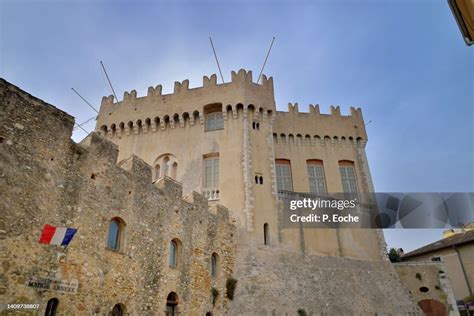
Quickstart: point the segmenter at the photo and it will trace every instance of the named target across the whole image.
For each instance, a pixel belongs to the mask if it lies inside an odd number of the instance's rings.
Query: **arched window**
[[[178,297],[176,293],[171,291],[167,297],[166,307],[166,311],[165,315],[168,316],[177,316],[178,314]]]
[[[45,313],[45,316],[54,316],[56,315],[59,302],[60,301],[56,298],[51,298],[53,299],[48,300]]]
[[[217,276],[218,262],[218,257],[217,253],[213,253],[211,257],[211,276],[213,277]]]
[[[176,179],[177,175],[177,169],[178,165],[176,156],[170,153],[162,154],[156,158],[152,165],[155,165],[154,176],[155,181],[162,177],[166,176],[171,178]]]
[[[269,227],[268,223],[265,223],[263,227],[264,237],[264,245],[269,245],[270,240],[269,235]]]
[[[114,306],[111,313],[112,316],[120,316],[125,315],[125,306],[122,304],[119,303],[115,305]]]
[[[155,180],[158,180],[160,177],[160,166],[161,165],[157,164],[155,166]]]
[[[112,219],[109,223],[109,227],[107,239],[107,247],[110,249],[115,250],[119,250],[123,248],[123,244],[125,233],[125,222],[121,219],[117,217]]]
[[[169,265],[172,269],[178,267],[180,261],[181,253],[181,243],[178,238],[177,240],[176,238],[170,241],[170,250]]]
[[[163,160],[163,176],[168,176],[169,174],[169,158],[167,155]]]
[[[260,174],[256,174],[255,177],[255,183],[258,184],[262,185],[263,183],[263,176]]]

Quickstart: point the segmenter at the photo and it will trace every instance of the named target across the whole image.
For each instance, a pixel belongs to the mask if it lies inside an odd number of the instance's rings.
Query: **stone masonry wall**
[[[304,255],[275,247],[263,245],[249,251],[240,251],[237,259],[235,275],[238,279],[237,291],[229,309],[232,315],[250,315],[275,316],[298,315],[298,310],[303,310],[309,315],[423,315],[421,311],[414,303],[408,290],[404,288],[392,264],[386,262],[313,255]]]
[[[7,303],[40,303],[39,313],[44,313],[47,301],[54,297],[59,299],[59,315],[107,315],[117,303],[123,304],[130,315],[155,315],[164,313],[168,294],[174,291],[178,297],[178,309],[181,315],[202,315],[210,311],[220,315],[226,313],[228,302],[225,298],[225,282],[233,273],[235,257],[235,226],[230,219],[228,210],[218,205],[209,208],[206,198],[195,192],[183,199],[181,184],[167,178],[152,184],[151,167],[135,156],[117,163],[118,150],[116,145],[92,132],[81,144],[75,144],[70,138],[74,121],[71,116],[33,97],[2,79],[0,83],[0,303],[3,309]],[[59,247],[37,243],[44,224],[79,228],[66,251]],[[28,282],[38,278],[51,278],[79,283],[77,293],[65,293],[28,287]],[[125,222],[124,238],[119,251],[109,250],[106,245],[109,221],[117,216]],[[177,268],[170,268],[168,264],[171,239],[180,239],[181,247]],[[210,276],[211,255],[215,252],[218,256],[217,277]],[[218,289],[219,297],[213,307],[211,287]]]
[[[447,269],[443,262],[423,261],[417,262],[403,262],[394,264],[395,269],[404,285],[408,288],[414,300],[423,306],[423,302],[436,302],[431,305],[444,305],[444,311],[450,315],[459,315],[454,294],[447,276]]]

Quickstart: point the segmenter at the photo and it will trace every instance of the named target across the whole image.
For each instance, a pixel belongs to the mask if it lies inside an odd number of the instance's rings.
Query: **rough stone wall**
[[[394,264],[395,269],[406,288],[408,288],[415,302],[419,302],[425,300],[434,300],[444,305],[447,312],[451,315],[459,315],[454,294],[449,281],[446,267],[443,262],[423,261],[416,262],[398,263]]]
[[[182,199],[182,185],[166,177],[152,185],[151,167],[134,155],[117,165],[118,147],[95,133],[90,134],[81,144],[75,144],[70,138],[73,125],[73,118],[1,79],[0,90],[0,304],[15,303],[39,303],[42,314],[49,299],[55,297],[59,299],[59,311],[61,315],[89,314],[106,314],[118,303],[124,304],[127,312],[133,315],[155,315],[164,313],[167,295],[171,292],[177,293],[180,313],[184,315],[202,315],[209,311],[219,314],[226,313],[228,301],[225,297],[225,280],[233,274],[235,255],[235,226],[229,218],[229,210],[217,205],[209,209],[207,199],[195,192]],[[45,224],[78,228],[78,232],[67,249],[36,243]],[[50,278],[78,282],[78,293],[64,293],[36,289],[26,285],[33,278]],[[106,248],[109,221],[118,216],[126,223],[124,239],[118,252]],[[183,243],[177,268],[169,268],[170,240],[177,238]],[[219,254],[217,277],[210,276],[210,259],[213,252]],[[213,308],[211,287],[217,288],[221,294]]]
[[[274,159],[287,155],[295,165],[295,191],[307,191],[306,160],[322,154],[328,166],[328,190],[336,191],[341,189],[336,160],[352,158],[359,170],[356,147],[366,138],[364,133],[338,134],[342,139],[316,142],[316,136],[306,144],[296,135],[294,143],[288,133],[288,142],[273,141],[273,126],[315,128],[327,127],[329,133],[364,122],[356,109],[350,118],[340,118],[337,111],[317,124],[304,115],[302,120],[278,122],[278,117],[263,109],[266,102],[273,101],[273,91],[252,83],[248,72],[240,71],[233,78],[232,84],[216,87],[228,89],[228,100],[233,105],[228,109],[218,93],[211,99],[213,89],[180,90],[176,96],[164,97],[157,95],[147,101],[127,97],[124,103],[128,108],[121,115],[132,115],[136,103],[151,111],[155,101],[174,112],[173,100],[178,100],[177,106],[223,102],[225,129],[205,133],[201,110],[196,116],[177,115],[176,121],[156,125],[137,108],[139,119],[119,130],[110,120],[102,130],[102,122],[108,115],[107,109],[120,106],[104,99],[97,129],[116,145],[93,133],[79,146],[69,140],[73,121],[68,115],[48,107],[53,114],[65,116],[50,123],[51,129],[59,134],[49,135],[40,122],[44,113],[39,113],[36,118],[27,113],[34,104],[45,105],[4,82],[1,91],[14,105],[24,99],[25,107],[8,107],[0,128],[2,181],[0,207],[7,209],[0,241],[3,257],[0,279],[6,280],[0,303],[34,298],[43,304],[55,295],[67,311],[80,310],[81,314],[110,311],[115,303],[123,303],[132,314],[151,315],[163,313],[167,295],[172,291],[178,294],[181,314],[198,315],[213,310],[214,314],[244,315],[295,314],[299,307],[313,314],[341,315],[346,314],[406,314],[420,312],[400,283],[392,267],[381,259],[377,233],[360,230],[315,230],[302,232],[279,229],[275,182]],[[134,154],[150,163],[161,153],[175,153],[179,163],[178,178],[198,188],[202,171],[202,154],[219,152],[222,192],[221,201],[235,209],[239,230],[235,229],[226,210],[212,202],[210,211],[206,198],[194,192],[182,200],[182,186],[167,178],[151,185],[151,168]],[[65,257],[53,248],[35,243],[44,223],[80,227]],[[44,276],[52,272],[56,278],[79,281],[79,293],[71,295],[43,292],[24,286],[24,279],[32,275]],[[127,223],[125,251],[115,252],[104,249],[108,222],[117,215]],[[169,241],[178,237],[183,244],[181,265],[176,270],[168,267]],[[225,279],[232,275],[238,280],[235,298],[231,303],[225,297]],[[214,251],[219,255],[219,274],[216,279],[209,276],[210,257]],[[15,124],[23,120],[36,122],[30,134],[16,133]],[[270,245],[263,246],[263,222],[270,223]],[[265,180],[263,185],[252,185],[254,172],[260,172]],[[221,293],[213,309],[210,291],[213,286]],[[249,129],[258,112],[261,131]],[[14,221],[25,221],[24,230],[15,230]],[[35,134],[40,130],[45,140],[38,142]],[[23,215],[24,205],[33,208],[29,214]],[[245,214],[246,201],[252,208],[252,213]],[[45,167],[52,156],[57,165]],[[254,231],[247,231],[247,223],[253,223]],[[242,163],[246,164],[247,171],[239,170]]]
[[[462,300],[470,295],[469,286],[473,287],[474,283],[474,244],[473,242],[459,245],[454,248],[451,247],[439,249],[434,251],[423,253],[417,256],[414,256],[402,259],[404,262],[411,263],[431,261],[433,257],[440,257],[443,263],[446,267],[447,276],[452,287],[456,300]]]
[[[386,262],[361,260],[338,257],[327,257],[315,255],[304,255],[270,246],[261,246],[255,248],[251,251],[239,253],[236,266],[238,279],[237,291],[234,300],[231,304],[232,315],[296,315],[299,309],[305,310],[308,315],[423,315],[413,302],[408,292],[402,285],[392,265]]]

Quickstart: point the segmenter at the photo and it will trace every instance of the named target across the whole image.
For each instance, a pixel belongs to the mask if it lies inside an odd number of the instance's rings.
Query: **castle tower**
[[[257,172],[267,180],[264,186],[267,195],[272,195],[272,166],[269,159],[272,150],[271,139],[271,123],[274,118],[275,106],[272,80],[263,76],[261,84],[252,83],[252,73],[241,70],[237,73],[232,71],[232,82],[217,85],[215,75],[203,78],[203,87],[190,89],[188,80],[181,82],[175,82],[174,93],[162,96],[160,85],[155,88],[149,87],[147,97],[137,98],[136,91],[125,92],[123,101],[114,103],[112,96],[103,98],[97,122],[97,130],[120,147],[119,160],[123,159],[131,154],[136,154],[154,167],[154,179],[158,180],[163,177],[168,176],[182,183],[184,193],[194,190],[207,195],[210,203],[232,205],[233,215],[242,229],[249,232],[254,231],[254,180],[253,171]],[[259,124],[259,134],[252,133],[252,124]],[[261,149],[264,153],[265,161],[259,161],[257,153]]]
[[[374,192],[365,150],[367,136],[361,109],[350,108],[350,115],[342,115],[339,107],[331,106],[331,114],[321,114],[318,106],[310,105],[310,113],[299,112],[297,104],[290,104],[288,113],[276,111],[272,78],[263,77],[260,85],[252,81],[252,71],[240,70],[232,73],[232,79],[230,83],[217,84],[215,75],[204,77],[202,87],[189,89],[189,80],[175,82],[174,93],[163,96],[161,86],[150,87],[146,97],[137,97],[136,91],[125,92],[122,102],[113,102],[113,96],[103,98],[95,129],[119,146],[119,161],[134,153],[153,167],[153,179],[170,177],[183,184],[183,192],[197,191],[203,193],[211,203],[220,203],[228,208],[238,227],[238,244],[236,264],[234,270],[238,283],[236,298],[231,306],[231,313],[253,315],[276,311],[295,313],[298,306],[310,311],[320,311],[344,313],[360,312],[411,312],[415,310],[407,293],[402,287],[386,258],[383,236],[376,230],[354,229],[285,229],[282,225],[281,203],[278,198],[279,192]],[[346,279],[360,280],[354,288],[343,285]],[[350,308],[352,300],[358,298],[367,303]],[[337,290],[331,287],[332,282],[340,283]],[[343,296],[340,302],[326,303]],[[315,290],[320,291],[318,298],[312,296]],[[333,274],[329,280],[326,268]],[[371,282],[372,286],[364,286],[365,282]],[[290,283],[299,278],[297,285]]]
[[[371,179],[364,148],[367,140],[364,123],[360,109],[351,108],[350,116],[341,115],[339,107],[331,107],[331,114],[320,114],[318,105],[310,105],[310,113],[299,113],[298,104],[289,104],[289,112],[277,112],[274,99],[273,80],[263,76],[262,84],[253,83],[251,71],[241,70],[237,73],[232,72],[232,82],[217,85],[215,75],[203,78],[203,87],[190,89],[188,80],[175,83],[174,94],[162,95],[161,86],[149,87],[147,97],[137,97],[136,91],[124,92],[123,101],[114,103],[112,96],[103,98],[96,129],[119,146],[119,161],[134,153],[154,167],[154,180],[167,176],[183,183],[183,192],[200,191],[209,198],[210,203],[219,203],[231,209],[242,232],[241,243],[276,245],[283,244],[295,250],[327,255],[381,260],[379,236],[372,231],[305,230],[301,232],[281,229],[280,225],[282,218],[278,211],[278,189],[300,192],[310,192],[314,179],[309,179],[308,168],[322,170],[322,179],[317,179],[326,192],[344,192],[339,167],[346,165],[354,170],[357,190],[361,192],[373,192]],[[288,172],[287,187],[279,188],[278,173],[282,170]]]

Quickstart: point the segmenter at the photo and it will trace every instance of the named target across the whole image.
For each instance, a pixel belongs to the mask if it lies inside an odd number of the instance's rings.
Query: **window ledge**
[[[105,249],[105,250],[118,254],[122,255],[126,255],[127,254],[119,249],[114,249],[106,246]]]
[[[224,128],[218,128],[216,129],[209,129],[211,130],[207,129],[206,128],[205,132],[210,132],[224,130]]]

